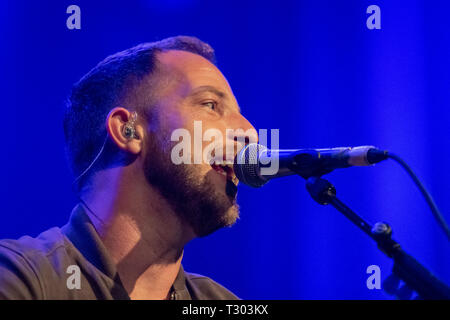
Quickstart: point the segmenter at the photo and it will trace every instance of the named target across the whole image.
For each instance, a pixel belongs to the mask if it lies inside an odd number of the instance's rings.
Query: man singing
[[[257,135],[252,126],[241,114],[238,104],[226,79],[214,64],[214,51],[209,45],[193,37],[179,36],[152,43],[145,43],[110,56],[101,62],[73,86],[64,117],[64,128],[68,161],[75,178],[74,183],[80,202],[73,210],[68,223],[61,228],[52,228],[33,238],[25,236],[17,240],[0,240],[0,299],[237,299],[234,294],[207,277],[185,272],[181,264],[184,245],[195,237],[203,237],[220,228],[233,225],[240,213],[236,202],[237,180],[230,165],[207,162],[174,164],[172,150],[177,142],[172,140],[172,132],[181,128],[190,134],[194,145],[194,122],[201,123],[202,130],[215,129],[223,133],[223,146],[232,143],[236,151],[243,147],[243,143],[257,142]],[[244,137],[227,134],[229,129],[246,133]],[[194,159],[194,152],[184,150],[183,158]]]

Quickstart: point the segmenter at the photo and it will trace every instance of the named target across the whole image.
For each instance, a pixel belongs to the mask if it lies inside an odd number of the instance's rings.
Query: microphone
[[[246,146],[236,155],[234,163],[234,171],[238,179],[245,184],[255,188],[260,187],[272,179],[296,174],[301,176],[306,179],[313,177],[319,177],[332,171],[338,168],[346,168],[352,166],[369,166],[379,162],[388,158],[388,152],[378,149],[373,146],[343,147],[323,149],[272,150],[265,147],[265,146],[254,143]]]

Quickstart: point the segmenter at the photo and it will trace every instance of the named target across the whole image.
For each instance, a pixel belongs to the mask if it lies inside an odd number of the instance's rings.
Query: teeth
[[[217,172],[228,178],[237,186],[239,181],[235,174],[234,173],[233,166],[233,162],[219,161],[218,162],[214,162],[213,165],[214,166],[221,168],[221,170],[216,170],[216,172]],[[228,172],[231,172],[231,176],[228,175]]]
[[[222,168],[223,169],[218,171],[218,172],[223,175],[226,176],[227,176],[227,172]]]
[[[227,160],[227,159],[216,158],[212,158],[209,160],[209,164],[210,163],[218,165],[231,165],[231,167],[234,163],[234,159]]]

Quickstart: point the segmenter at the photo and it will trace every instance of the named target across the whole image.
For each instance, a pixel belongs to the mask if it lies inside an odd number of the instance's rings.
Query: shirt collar
[[[77,206],[73,209],[68,223],[62,227],[62,231],[85,258],[99,270],[114,281],[115,285],[111,290],[111,293],[115,299],[131,299],[122,284],[119,277],[116,266],[109,255],[107,250],[95,229],[82,204],[77,204]],[[183,268],[180,264],[180,269],[174,282],[171,289],[173,299],[190,300],[191,296],[186,286],[186,282],[185,273]]]

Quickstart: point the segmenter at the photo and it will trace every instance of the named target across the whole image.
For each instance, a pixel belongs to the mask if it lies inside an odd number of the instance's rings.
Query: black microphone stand
[[[391,238],[392,230],[388,224],[383,222],[376,223],[374,227],[371,226],[336,197],[336,188],[328,181],[318,177],[305,177],[300,171],[299,174],[307,180],[306,187],[312,198],[321,205],[325,205],[330,204],[344,215],[377,243],[379,249],[390,258],[394,260],[393,274],[404,282],[411,289],[417,292],[421,299],[430,299],[437,300],[450,299],[450,288],[438,279],[429,271],[411,256],[402,250],[399,244]]]

